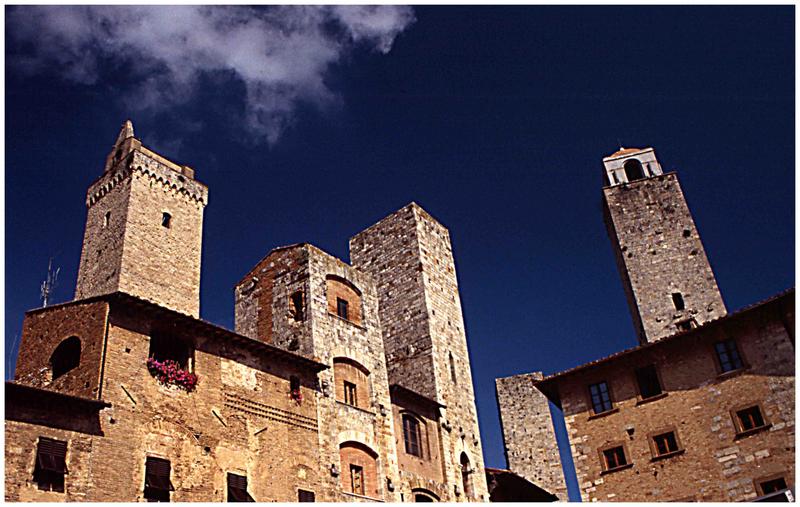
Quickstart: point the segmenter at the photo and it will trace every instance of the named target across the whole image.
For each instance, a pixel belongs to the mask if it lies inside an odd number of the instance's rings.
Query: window
[[[590,385],[590,391],[593,409],[595,414],[599,414],[611,410],[612,406],[608,389],[607,383],[605,381]]]
[[[109,225],[111,213],[109,210],[108,212],[106,212],[104,216],[103,227],[107,227]]]
[[[67,446],[66,442],[56,440],[44,437],[40,437],[38,443],[36,459],[34,470],[33,479],[37,484],[39,489],[46,491],[64,492],[64,477],[67,472],[65,459],[66,455]]]
[[[623,445],[606,449],[602,451],[605,471],[611,471],[625,466],[628,464]]]
[[[672,298],[673,304],[675,308],[677,311],[681,311],[685,309],[685,303],[682,294],[679,292],[675,292],[677,293],[672,293]]]
[[[350,464],[350,478],[351,492],[360,495],[364,495],[363,471],[363,467],[354,464]]]
[[[758,489],[762,496],[784,490],[788,488],[785,478],[781,476],[782,477],[777,477],[759,481],[758,484]]]
[[[294,321],[301,322],[304,320],[304,312],[303,291],[297,291],[290,296],[290,311]]]
[[[473,496],[471,476],[472,470],[469,459],[466,453],[462,452],[460,458],[461,468],[462,486],[464,491],[465,497],[470,498]]]
[[[683,237],[685,238],[689,238],[691,235],[691,230],[689,229],[684,229],[683,232]]]
[[[654,457],[659,457],[678,452],[680,448],[674,431],[669,431],[664,433],[658,434],[651,437],[652,443],[652,449]]]
[[[171,466],[168,460],[152,457],[147,457],[146,462],[144,497],[151,502],[170,502],[170,491],[174,490],[170,480],[170,476]]]
[[[640,395],[643,400],[657,396],[663,393],[656,369],[654,365],[650,365],[637,369],[635,372]]]
[[[247,477],[231,473],[227,473],[227,502],[254,502],[254,500],[247,491]]]
[[[172,218],[171,214],[167,213],[168,212],[163,212],[162,214],[162,218],[161,225],[166,228],[170,228],[171,224],[171,218]]]
[[[692,329],[697,327],[697,324],[694,318],[690,318],[688,319],[682,320],[676,323],[676,326],[679,331],[688,331]]]
[[[632,159],[625,162],[623,166],[628,182],[630,182],[644,178],[644,171],[642,165],[640,161],[636,159]]]
[[[149,356],[159,361],[171,360],[177,362],[182,369],[191,370],[191,363],[192,349],[186,341],[171,335],[161,333],[156,331],[151,336],[150,343]]]
[[[451,380],[453,384],[457,384],[455,361],[452,352],[449,352],[449,366],[450,370]]]
[[[417,418],[410,414],[403,414],[402,418],[403,424],[403,433],[406,453],[422,458],[421,437],[421,433],[420,422]]]
[[[295,391],[299,391],[301,386],[299,377],[293,375],[291,376],[290,377],[290,391],[294,392]]]
[[[765,427],[766,424],[759,405],[756,405],[735,411],[735,422],[738,435]]]
[[[348,319],[348,302],[341,298],[337,298],[337,315],[344,319]]]
[[[81,343],[79,337],[73,336],[62,341],[55,349],[50,358],[50,364],[53,380],[63,375],[78,366],[80,362],[81,350]]]
[[[298,502],[315,502],[315,493],[311,491],[299,489],[298,492]]]
[[[743,365],[736,343],[733,339],[715,343],[715,349],[720,368],[722,373],[741,369]]]
[[[344,381],[344,402],[349,405],[354,406],[358,406],[357,395],[357,389],[356,384],[352,383],[353,382]]]

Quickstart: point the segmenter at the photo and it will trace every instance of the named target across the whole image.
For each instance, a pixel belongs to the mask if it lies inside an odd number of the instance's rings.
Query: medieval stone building
[[[675,173],[663,173],[652,149],[622,149],[605,159],[603,198],[605,219],[640,345],[545,378],[539,373],[496,380],[507,457],[511,470],[555,492],[563,492],[563,477],[553,461],[558,457],[549,413],[548,399],[563,411],[582,501],[739,501],[781,495],[791,497],[795,472],[794,387],[794,289],[733,313],[728,314]]]
[[[235,332],[200,319],[199,301],[202,225],[209,193],[190,167],[177,165],[141,145],[127,121],[107,159],[102,176],[89,187],[87,222],[74,301],[26,312],[14,381],[6,384],[5,483],[7,501],[228,501],[489,501],[463,318],[448,230],[414,202],[353,237],[350,244],[352,266],[307,243],[276,248],[247,273],[235,287]]]

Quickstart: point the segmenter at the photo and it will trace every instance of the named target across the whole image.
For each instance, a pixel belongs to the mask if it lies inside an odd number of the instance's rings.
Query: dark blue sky
[[[324,109],[303,100],[292,114],[292,124],[273,145],[255,140],[243,120],[245,86],[226,72],[203,74],[183,101],[141,108],[135,105],[142,74],[123,58],[100,58],[93,84],[66,80],[61,66],[24,72],[18,64],[45,41],[14,36],[17,25],[6,24],[6,349],[20,331],[24,310],[40,306],[39,289],[51,255],[62,269],[54,300],[67,301],[73,294],[84,226],[86,188],[99,174],[122,121],[130,116],[142,142],[174,160],[193,166],[211,194],[205,213],[201,305],[203,318],[227,327],[233,327],[232,285],[274,246],[308,241],[346,260],[348,238],[414,199],[450,229],[457,265],[487,466],[505,466],[494,392],[494,378],[538,369],[551,374],[637,343],[600,211],[602,158],[618,148],[653,146],[665,171],[677,170],[729,311],[794,286],[794,7],[419,7],[414,10],[416,21],[399,34],[387,55],[357,45],[324,72],[325,84],[339,99]]]

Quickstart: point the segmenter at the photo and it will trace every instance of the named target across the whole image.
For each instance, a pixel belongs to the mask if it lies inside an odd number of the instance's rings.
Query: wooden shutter
[[[67,443],[43,437],[40,437],[37,452],[37,462],[41,470],[51,471],[62,474],[67,473],[65,459],[67,447]]]
[[[164,491],[172,491],[174,489],[170,481],[171,466],[169,461],[164,459],[148,457],[146,463],[146,471],[145,486],[147,487]]]

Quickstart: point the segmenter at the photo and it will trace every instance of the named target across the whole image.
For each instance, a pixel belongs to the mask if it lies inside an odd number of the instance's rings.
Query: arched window
[[[56,348],[50,358],[50,363],[52,374],[52,379],[54,380],[59,377],[78,366],[80,362],[81,348],[81,344],[80,339],[76,336],[71,336],[60,343]]]
[[[430,491],[425,489],[417,488],[412,490],[413,497],[415,502],[439,502],[439,497]]]
[[[333,360],[334,368],[335,392],[337,400],[348,405],[364,409],[368,409],[371,403],[371,395],[369,383],[369,371],[363,366],[350,358],[338,357]]]
[[[376,460],[378,454],[359,442],[343,442],[340,446],[341,478],[341,488],[346,492],[373,498],[378,496],[377,488],[378,484]]]
[[[329,313],[358,325],[362,324],[361,295],[361,291],[349,281],[341,277],[334,275],[326,275],[326,289],[328,308]]]
[[[464,491],[465,497],[470,498],[473,496],[472,487],[471,477],[470,476],[472,472],[469,459],[466,453],[462,452],[460,458],[461,467],[462,485]]]
[[[414,415],[409,413],[402,414],[403,434],[406,453],[420,458],[424,458],[424,450],[423,431],[424,423]]]
[[[624,169],[628,182],[630,182],[644,178],[644,171],[641,162],[637,159],[630,159],[624,163]]]

